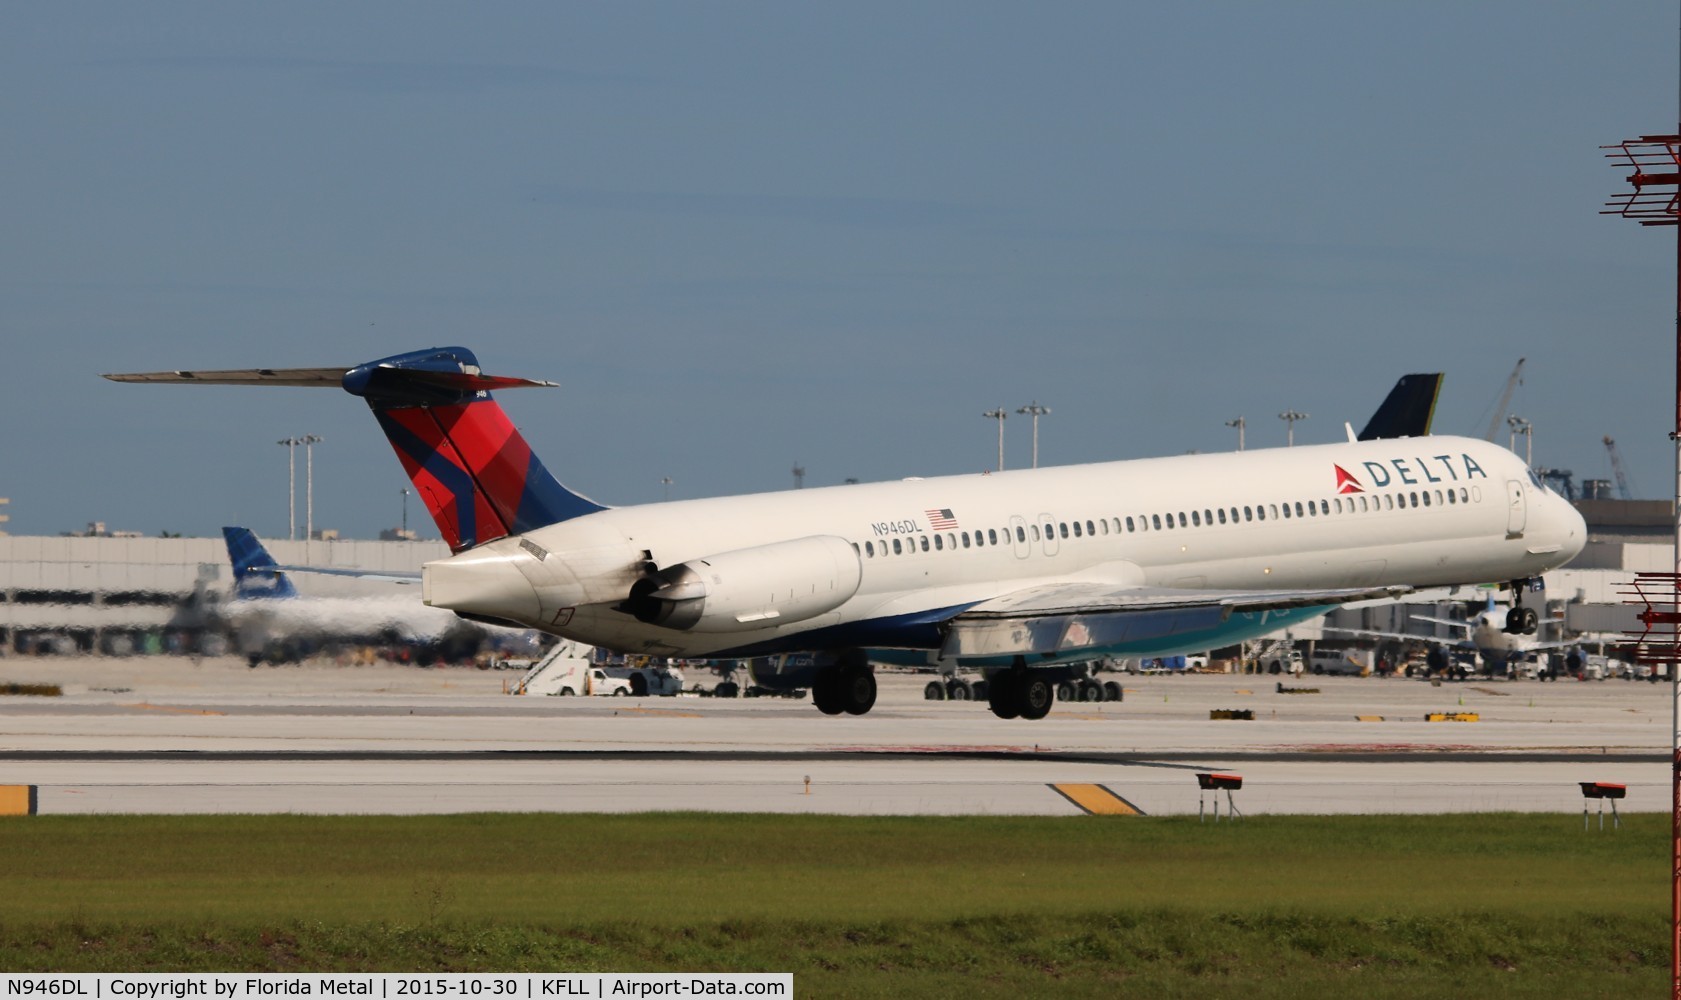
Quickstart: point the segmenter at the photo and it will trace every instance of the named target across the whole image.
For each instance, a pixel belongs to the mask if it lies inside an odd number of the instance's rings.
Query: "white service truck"
[[[1317,648],[1312,651],[1310,666],[1311,673],[1317,675],[1336,675],[1367,676],[1372,673],[1373,655],[1372,650],[1356,649],[1331,649]]]
[[[651,664],[635,667],[596,665],[591,658],[595,648],[564,640],[530,667],[512,687],[513,693],[538,695],[665,696],[677,694],[682,690],[684,679],[680,671],[666,665]]]
[[[631,695],[631,687],[628,678],[610,676],[604,668],[595,665],[592,661],[593,647],[563,640],[529,668],[511,688],[512,693],[535,695]]]

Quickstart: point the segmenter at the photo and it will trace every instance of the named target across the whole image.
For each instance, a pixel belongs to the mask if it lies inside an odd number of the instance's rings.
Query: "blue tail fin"
[[[291,582],[252,532],[245,527],[227,526],[223,530],[235,581],[234,595],[238,599],[280,599],[297,597],[298,593]]]

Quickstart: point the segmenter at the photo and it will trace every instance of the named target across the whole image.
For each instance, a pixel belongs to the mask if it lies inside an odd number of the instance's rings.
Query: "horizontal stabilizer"
[[[114,381],[132,383],[187,383],[225,385],[268,385],[302,387],[341,388],[345,374],[350,370],[345,368],[247,369],[203,371],[182,370],[161,372],[104,374],[104,378]]]
[[[490,394],[493,389],[558,386],[553,381],[485,375],[472,351],[462,347],[439,347],[405,353],[349,367],[194,370],[106,374],[105,379],[125,383],[338,388],[365,399],[447,543],[458,552],[488,541],[607,509],[563,486],[550,474]]]
[[[1418,373],[1404,376],[1399,380],[1381,405],[1358,435],[1358,441],[1429,436],[1434,412],[1443,378],[1443,373]]]
[[[342,368],[246,369],[190,371],[184,370],[160,372],[107,374],[102,377],[116,382],[139,383],[183,383],[217,385],[343,388],[363,396],[347,380],[352,374],[365,371],[388,373],[397,369],[346,367]],[[554,382],[503,376],[487,376],[476,370],[432,371],[403,369],[399,377],[404,381],[468,393],[498,389],[528,387],[558,387]]]

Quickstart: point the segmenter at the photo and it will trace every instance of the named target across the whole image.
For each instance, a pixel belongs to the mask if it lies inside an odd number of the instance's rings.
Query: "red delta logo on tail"
[[[1336,475],[1336,491],[1339,495],[1359,493],[1365,492],[1357,478],[1339,465],[1333,465]]]

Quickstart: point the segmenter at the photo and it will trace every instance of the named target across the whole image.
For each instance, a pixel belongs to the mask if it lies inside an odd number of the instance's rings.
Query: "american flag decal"
[[[958,523],[950,509],[932,509],[924,511],[929,521],[931,530],[954,530],[958,528]]]

